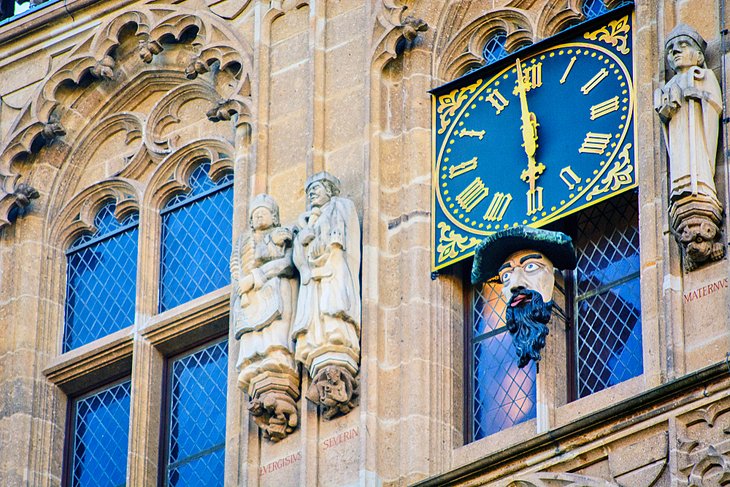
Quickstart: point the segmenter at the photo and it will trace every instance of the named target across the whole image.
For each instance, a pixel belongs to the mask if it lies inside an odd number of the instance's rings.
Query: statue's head
[[[277,204],[273,198],[266,194],[258,194],[252,201],[249,214],[249,224],[252,229],[257,230],[264,230],[273,227],[277,227],[280,225],[279,216],[279,209]]]
[[[487,281],[498,275],[502,286],[502,292],[507,304],[505,320],[508,329],[513,336],[519,367],[525,366],[531,360],[540,361],[540,352],[544,346],[553,304],[552,296],[555,281],[554,272],[556,267],[563,269],[573,269],[577,264],[571,238],[562,233],[536,229],[520,226],[501,231],[489,236],[477,247],[472,270],[472,283],[476,284]]]
[[[328,172],[323,171],[310,176],[307,180],[305,188],[309,208],[320,207],[326,204],[333,197],[339,195],[340,191],[340,180]]]
[[[686,24],[681,23],[670,32],[665,43],[665,50],[667,61],[671,68],[676,72],[681,72],[695,66],[702,67],[705,65],[705,58],[704,54],[707,44],[698,32]]]

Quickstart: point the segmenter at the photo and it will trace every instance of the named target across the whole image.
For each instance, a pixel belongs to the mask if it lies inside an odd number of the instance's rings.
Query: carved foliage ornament
[[[215,111],[211,120],[229,120],[236,111],[245,109],[249,72],[251,68],[251,49],[240,43],[239,37],[216,17],[204,12],[186,11],[180,7],[155,6],[152,10],[127,11],[94,30],[77,48],[69,52],[58,68],[51,72],[39,86],[11,126],[7,136],[0,144],[0,229],[9,223],[10,212],[27,204],[26,190],[22,188],[18,191],[21,175],[15,173],[14,166],[17,161],[33,161],[40,149],[61,139],[60,154],[70,149],[81,134],[93,129],[94,120],[112,115],[108,109],[114,104],[107,104],[98,113],[86,114],[91,123],[81,125],[71,115],[66,121],[67,106],[56,98],[59,88],[86,90],[86,84],[81,81],[88,75],[100,82],[113,83],[123,81],[129,84],[134,77],[144,75],[146,68],[139,66],[140,72],[122,76],[116,81],[115,67],[119,61],[113,56],[126,51],[116,49],[121,43],[120,32],[129,32],[129,25],[135,28],[132,34],[138,44],[136,53],[145,63],[151,63],[156,55],[160,54],[167,42],[188,42],[186,33],[195,33],[195,41],[189,48],[197,51],[205,70],[198,64],[196,73],[207,70],[205,83],[214,84],[216,93],[211,104]],[[168,66],[182,75],[177,83],[183,83],[186,65]],[[169,72],[155,82],[161,84],[171,79]],[[113,92],[116,101],[126,86],[121,86]],[[214,100],[226,100],[227,104],[222,109]],[[178,59],[171,56],[165,63],[177,63]],[[33,185],[33,181],[25,181],[25,185]]]

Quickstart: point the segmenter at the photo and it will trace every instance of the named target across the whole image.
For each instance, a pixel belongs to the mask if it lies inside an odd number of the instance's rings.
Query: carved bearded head
[[[321,172],[313,175],[306,181],[305,190],[309,209],[323,206],[330,201],[332,197],[339,195],[340,191],[340,180],[328,172]]]
[[[576,263],[572,240],[565,234],[526,227],[514,227],[494,234],[486,238],[477,248],[472,271],[472,283],[477,284],[492,279],[497,273],[503,286],[501,291],[507,302],[505,321],[512,336],[519,367],[525,367],[531,360],[538,362],[541,357],[540,353],[545,344],[545,339],[549,332],[547,325],[551,316],[553,302],[552,297],[555,280],[554,275],[555,266],[564,269],[573,269]]]

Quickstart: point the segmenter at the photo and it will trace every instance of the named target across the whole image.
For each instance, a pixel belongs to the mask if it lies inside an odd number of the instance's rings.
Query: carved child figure
[[[670,178],[670,214],[675,237],[682,247],[685,258],[685,268],[691,271],[703,262],[720,259],[724,254],[724,248],[719,253],[716,244],[720,237],[720,219],[722,208],[717,197],[714,180],[720,116],[722,111],[722,96],[720,86],[714,72],[706,67],[704,51],[707,44],[695,30],[684,24],[680,24],[669,34],[665,45],[667,62],[676,74],[661,88],[655,91],[655,109],[664,125],[664,135],[669,154]],[[690,253],[688,246],[691,242],[708,245],[694,245]],[[708,225],[714,228],[708,231]]]
[[[233,286],[233,314],[236,338],[241,340],[237,364],[239,386],[252,397],[252,405],[262,400],[259,396],[266,393],[269,400],[281,401],[283,396],[298,390],[299,380],[290,342],[290,332],[297,289],[293,278],[292,251],[292,230],[280,226],[278,206],[270,196],[262,194],[255,197],[251,205],[248,231],[239,240],[233,251],[231,259],[231,270]],[[276,421],[277,415],[272,416],[260,413],[257,421]],[[285,404],[275,404],[265,409],[272,411]],[[293,404],[298,396],[287,402]]]

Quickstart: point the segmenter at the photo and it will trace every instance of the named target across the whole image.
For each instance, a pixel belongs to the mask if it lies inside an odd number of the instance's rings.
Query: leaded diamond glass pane
[[[638,206],[636,196],[632,193],[624,193],[597,205],[592,206],[581,212],[577,219],[577,232],[575,244],[578,251],[577,294],[580,295],[609,284],[640,270],[638,219]]]
[[[131,382],[127,381],[83,398],[73,401],[73,440],[69,480],[71,487],[112,487],[125,485],[129,428],[130,398]]]
[[[134,320],[136,284],[138,233],[136,212],[121,223],[113,217],[115,207],[113,203],[101,208],[94,222],[98,230],[95,234],[79,237],[67,253],[67,267],[64,340],[63,345],[64,352],[88,343],[132,324]]]
[[[491,36],[485,45],[483,52],[483,56],[487,64],[493,63],[506,56],[508,53],[506,49],[506,43],[507,37],[505,32],[499,31]]]
[[[578,255],[577,278],[577,292],[575,308],[577,363],[578,397],[583,397],[643,373],[639,265],[638,211],[636,194],[624,193],[581,212],[577,220],[578,233],[575,242]]]
[[[527,420],[536,418],[536,378],[534,362],[522,369],[518,368],[512,344],[512,337],[504,327],[503,315],[506,303],[501,294],[501,285],[497,283],[486,283],[482,289],[474,288],[474,333],[479,340],[474,345],[474,370],[473,425],[474,441]]]
[[[185,356],[175,359],[171,364],[169,426],[166,485],[178,487],[185,486],[199,486],[203,487],[223,485],[223,461],[225,442],[225,418],[227,383],[226,379],[228,350],[226,341],[222,341]]]
[[[159,311],[165,311],[188,301],[225,286],[230,280],[228,266],[232,245],[232,201],[233,197],[232,178],[227,176],[215,183],[208,178],[209,163],[200,165],[191,176],[189,184],[192,189],[189,194],[175,196],[162,215],[162,239]]]
[[[581,301],[579,305],[580,320],[578,326],[578,355],[579,397],[583,397],[639,375],[643,372],[641,323],[639,296],[639,279],[637,278],[612,288],[606,292]]]

